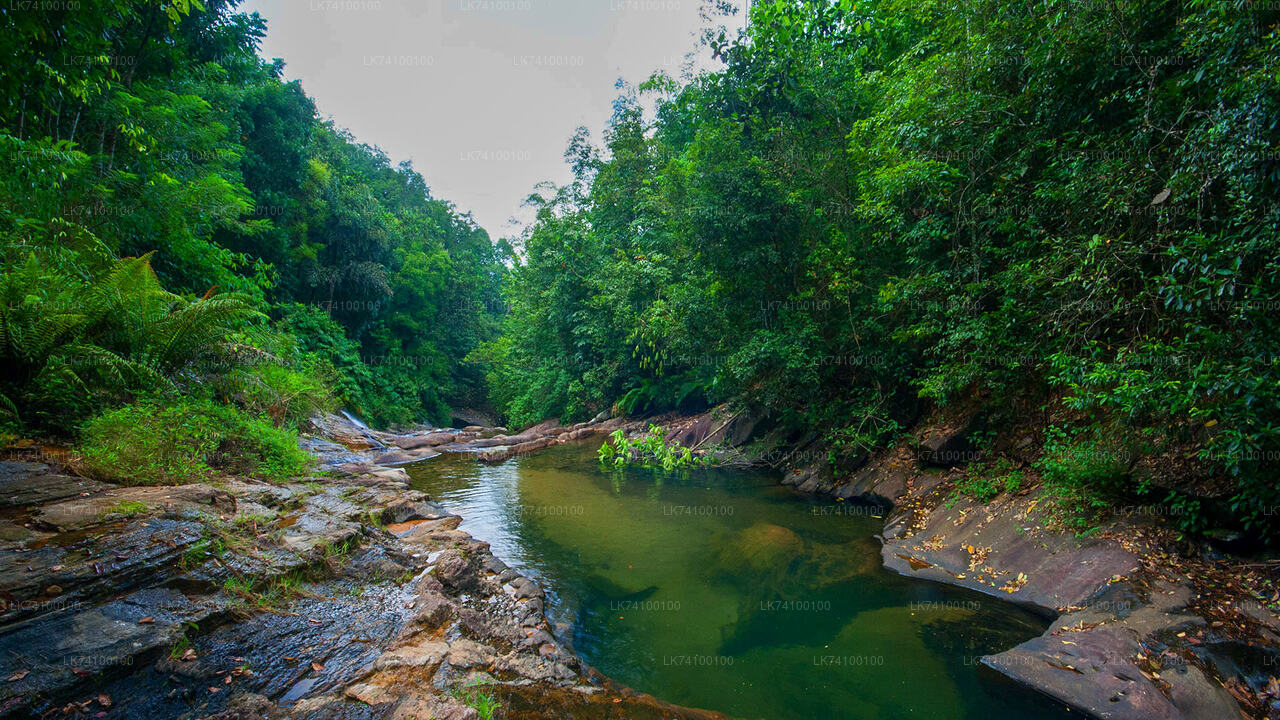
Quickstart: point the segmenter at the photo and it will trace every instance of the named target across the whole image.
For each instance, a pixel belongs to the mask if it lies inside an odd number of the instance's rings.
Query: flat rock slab
[[[1041,530],[1036,522],[1028,520],[1024,508],[1025,498],[1009,498],[1002,505],[977,506],[961,501],[951,507],[941,504],[912,526],[910,514],[896,516],[886,528],[882,554],[886,567],[906,575],[959,585],[1016,602],[1033,605],[1047,613],[1083,604],[1110,582],[1129,576],[1140,568],[1139,558],[1110,539],[1079,540],[1069,535]],[[899,536],[910,531],[910,537]]]
[[[1159,674],[1160,686],[1138,666],[1137,661],[1144,651],[1132,629],[1121,622],[1084,631],[1055,633],[1053,629],[1006,652],[984,658],[983,663],[1017,681],[1032,687],[1090,715],[1109,720],[1150,720],[1155,717],[1170,720],[1227,720],[1240,717],[1236,703],[1222,687],[1210,682],[1197,667],[1183,664]],[[1070,622],[1072,616],[1066,616],[1055,627]]]
[[[410,450],[447,444],[455,441],[457,434],[452,432],[434,432],[421,435],[395,437],[390,439],[391,443],[403,450]]]
[[[188,512],[222,514],[231,515],[235,513],[235,499],[227,492],[202,483],[178,486],[115,488],[90,496],[67,500],[42,507],[34,517],[38,524],[63,532],[79,529],[140,512],[163,512],[169,514]]]
[[[0,463],[0,507],[30,506],[102,491],[115,486],[88,479],[72,477],[56,473],[47,465],[40,463],[6,461]]]
[[[289,522],[284,528],[279,541],[282,548],[302,556],[306,555],[319,548],[333,548],[360,536],[362,526],[357,523],[340,519],[326,513],[315,511],[307,511],[288,518]]]
[[[299,443],[300,447],[316,456],[319,462],[323,465],[329,466],[361,461],[363,457],[359,454],[350,450],[346,447],[337,443],[319,438],[305,437],[299,437]]]
[[[7,598],[0,619],[9,624],[20,618],[71,607],[89,599],[137,589],[141,584],[161,582],[173,573],[183,552],[202,537],[203,525],[195,521],[152,519],[132,522],[121,527],[95,528],[96,534],[86,532],[60,537],[24,552],[0,551],[0,595]]]
[[[194,602],[178,591],[160,588],[143,590],[94,608],[70,608],[37,623],[29,623],[0,635],[0,645],[7,650],[0,655],[0,674],[7,678],[22,675],[20,679],[0,685],[0,706],[7,700],[24,697],[34,700],[41,695],[63,695],[79,684],[94,684],[102,674],[124,669],[131,669],[149,655],[166,650],[182,635],[188,622],[198,622],[219,609],[215,604]]]
[[[424,447],[412,450],[395,449],[374,457],[372,461],[375,465],[384,466],[394,466],[412,463],[439,456],[441,454],[432,447]]]

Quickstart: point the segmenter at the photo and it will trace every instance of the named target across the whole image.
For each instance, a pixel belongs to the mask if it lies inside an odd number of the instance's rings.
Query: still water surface
[[[868,507],[811,499],[777,483],[776,473],[736,470],[696,470],[674,475],[646,470],[606,471],[595,460],[593,444],[559,446],[495,466],[482,466],[469,456],[448,454],[408,467],[416,485],[465,518],[460,528],[491,544],[495,555],[540,583],[548,594],[548,614],[589,664],[622,683],[676,704],[713,709],[735,717],[777,720],[827,718],[952,720],[1079,717],[977,665],[977,659],[1042,633],[1047,621],[1011,605],[972,592],[902,577],[881,568],[877,539],[882,523]]]

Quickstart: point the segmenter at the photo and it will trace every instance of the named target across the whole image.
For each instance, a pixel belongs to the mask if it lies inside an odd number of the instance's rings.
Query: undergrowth
[[[168,405],[146,402],[115,409],[95,418],[86,425],[81,453],[85,469],[93,477],[128,485],[181,484],[205,481],[219,474],[245,475],[275,482],[282,482],[307,472],[313,460],[298,447],[296,433],[234,407],[203,401],[184,399]]]

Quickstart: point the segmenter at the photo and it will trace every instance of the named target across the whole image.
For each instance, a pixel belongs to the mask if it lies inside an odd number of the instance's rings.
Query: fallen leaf
[[[211,687],[208,688],[209,692],[215,694],[220,692],[221,688],[211,686]]]
[[[309,623],[313,625],[320,625],[321,621],[317,619],[313,618],[308,618]]]
[[[319,673],[325,671],[325,666],[319,663],[313,662],[311,665],[311,669],[315,672]]]
[[[16,672],[8,678],[8,682],[16,682],[21,680],[27,676],[30,671],[24,669]]]
[[[232,682],[232,677],[231,675],[227,675],[224,680],[224,684],[231,684]]]
[[[72,673],[80,677],[87,677],[91,674],[82,668],[74,667],[76,668],[72,668]]]
[[[113,702],[111,698],[108,694],[104,693],[99,693],[96,699],[99,705],[104,708],[109,708],[112,706]]]
[[[155,619],[151,616],[147,616],[138,620],[138,624],[155,624]]]
[[[1166,201],[1171,196],[1171,189],[1166,188],[1156,195],[1151,202],[1151,205],[1157,205]]]
[[[196,659],[197,655],[194,649],[189,648],[182,654],[181,659],[183,661],[192,661]]]

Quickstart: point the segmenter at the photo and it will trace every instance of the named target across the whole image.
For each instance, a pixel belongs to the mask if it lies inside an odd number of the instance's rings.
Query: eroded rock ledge
[[[456,529],[461,520],[410,487],[405,470],[389,466],[442,451],[523,453],[521,446],[606,432],[622,423],[593,423],[566,429],[550,423],[507,438],[499,428],[383,435],[333,416],[317,419],[317,433],[303,442],[319,459],[322,473],[280,486],[231,476],[206,484],[166,487],[122,487],[81,479],[50,464],[25,460],[0,463],[0,679],[0,717],[55,716],[245,718],[477,718],[476,693],[489,694],[511,718],[717,718],[717,714],[675,707],[615,685],[584,666],[551,632],[540,587],[494,558],[487,545]]]

